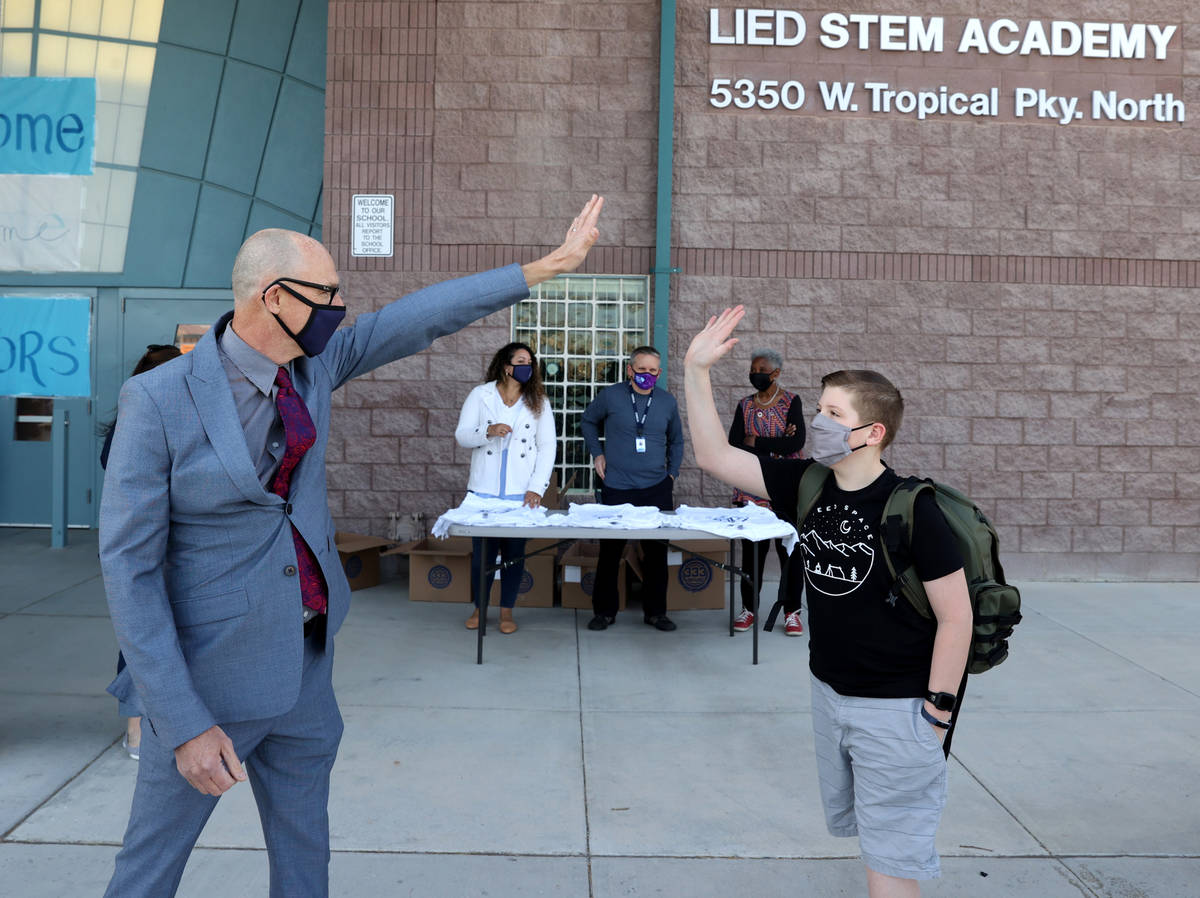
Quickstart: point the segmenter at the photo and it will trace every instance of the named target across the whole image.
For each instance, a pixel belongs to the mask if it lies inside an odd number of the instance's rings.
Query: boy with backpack
[[[931,614],[926,618],[894,588],[896,579],[885,556],[880,521],[893,489],[903,481],[880,458],[901,423],[904,404],[899,392],[884,376],[872,371],[840,371],[826,376],[810,434],[810,459],[764,460],[726,443],[713,398],[708,369],[739,341],[730,335],[745,313],[741,305],[713,318],[693,340],[684,361],[688,425],[698,466],[726,483],[753,494],[768,496],[781,518],[798,505],[804,471],[819,462],[832,470],[804,518],[795,521],[808,594],[813,727],[821,795],[828,829],[835,836],[859,836],[871,898],[920,896],[919,881],[941,875],[934,839],[946,797],[946,761],[941,742],[951,721],[972,640],[972,604],[955,539],[929,490],[916,495],[906,552],[927,597]]]

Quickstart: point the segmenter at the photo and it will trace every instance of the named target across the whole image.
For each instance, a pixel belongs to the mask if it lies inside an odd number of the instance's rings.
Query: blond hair
[[[862,423],[881,423],[885,428],[885,435],[880,445],[881,449],[886,448],[893,440],[901,425],[904,409],[904,402],[899,390],[888,378],[876,371],[864,369],[838,370],[826,375],[821,380],[822,388],[834,387],[843,389],[850,395],[854,410]]]

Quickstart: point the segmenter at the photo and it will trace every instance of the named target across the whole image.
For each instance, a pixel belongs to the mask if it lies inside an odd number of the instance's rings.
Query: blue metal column
[[[63,548],[67,546],[68,514],[69,426],[70,422],[69,411],[56,402],[54,409],[51,434],[52,448],[52,471],[51,548]]]
[[[670,353],[668,343],[670,275],[679,269],[671,267],[671,251],[674,105],[674,79],[676,36],[676,0],[661,0],[659,71],[659,100],[655,250],[653,276],[654,321],[652,342],[662,354],[662,376],[665,381]]]

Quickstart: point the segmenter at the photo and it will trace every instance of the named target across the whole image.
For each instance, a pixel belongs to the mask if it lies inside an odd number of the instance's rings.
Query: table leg
[[[483,638],[486,632],[488,601],[490,597],[491,579],[494,575],[496,568],[490,566],[485,562],[482,566],[479,582],[478,592],[476,597],[479,610],[479,626],[477,630],[477,664],[482,664],[483,654]]]
[[[760,591],[759,562],[758,556],[760,542],[754,541],[752,552],[752,572],[753,606],[753,664],[758,665],[758,625],[760,600],[759,595]]]
[[[735,585],[734,580],[739,579],[732,574],[728,577],[729,585],[729,634],[732,638],[735,634],[734,628],[735,618],[734,604],[735,600]],[[734,566],[734,554],[736,539],[730,539],[729,560],[731,568]]]

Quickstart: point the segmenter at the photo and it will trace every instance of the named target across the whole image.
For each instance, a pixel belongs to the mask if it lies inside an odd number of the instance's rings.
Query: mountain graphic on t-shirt
[[[810,529],[800,536],[805,548],[812,556],[818,554],[810,547],[810,541],[815,543],[823,549],[836,552],[843,556],[848,558],[858,553],[864,553],[873,559],[874,553],[872,548],[862,541],[852,544],[848,544],[844,542],[832,542],[824,539],[814,530]]]
[[[830,595],[844,595],[856,589],[872,568],[875,554],[873,549],[863,541],[852,543],[828,541],[811,528],[801,534],[801,542],[805,555],[805,569],[810,585],[821,592]]]

